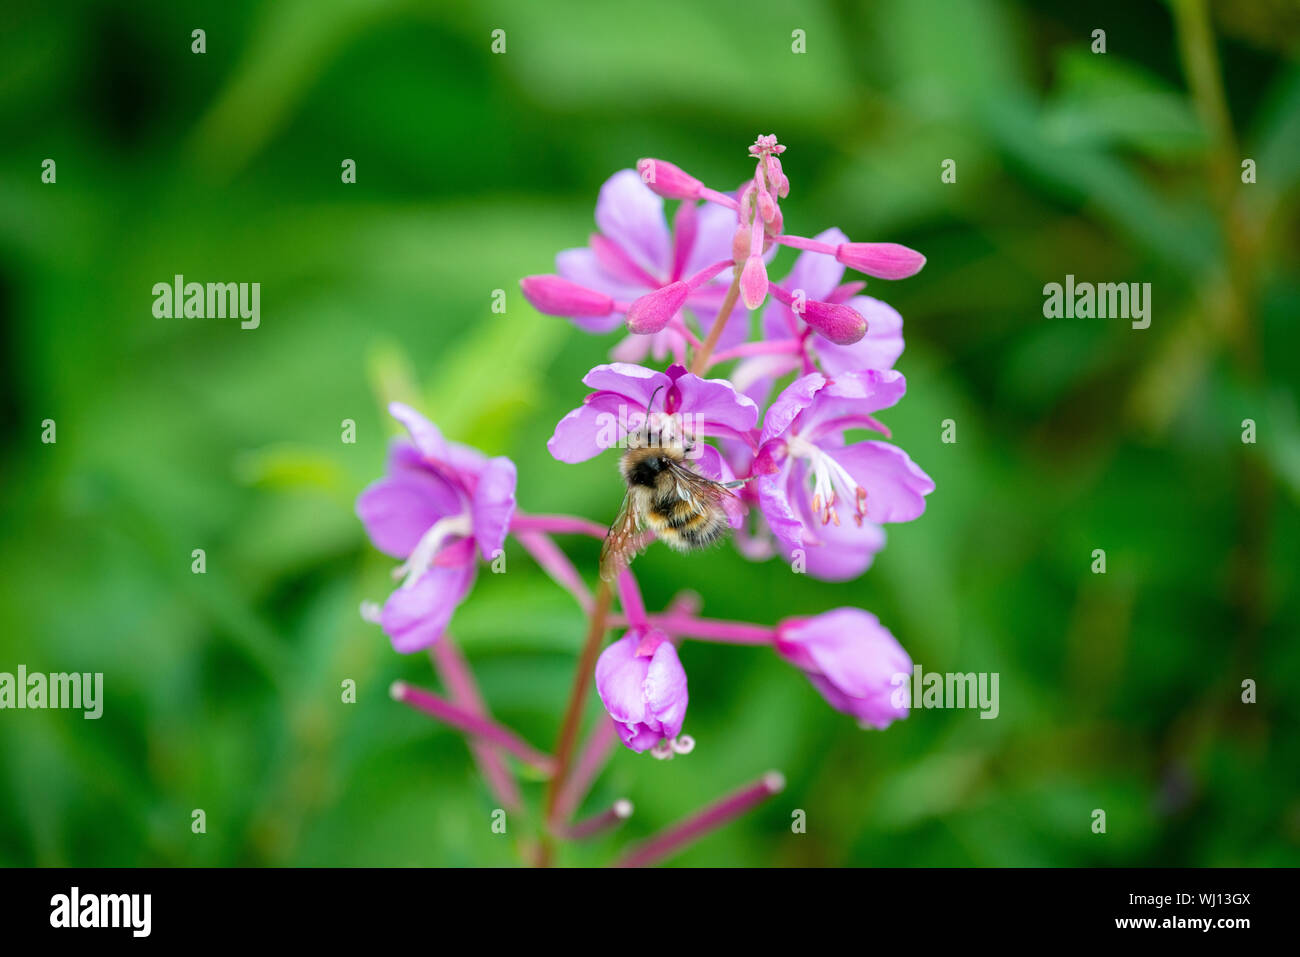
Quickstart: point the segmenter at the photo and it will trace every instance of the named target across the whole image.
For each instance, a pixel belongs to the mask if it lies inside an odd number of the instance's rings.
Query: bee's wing
[[[701,475],[688,466],[669,460],[665,460],[668,470],[678,484],[680,497],[693,499],[707,507],[721,507],[726,500],[736,496],[725,485]]]
[[[613,581],[635,556],[640,549],[641,544],[640,527],[640,517],[631,490],[625,496],[619,511],[604,540],[601,551],[599,564],[600,576],[604,581]]]

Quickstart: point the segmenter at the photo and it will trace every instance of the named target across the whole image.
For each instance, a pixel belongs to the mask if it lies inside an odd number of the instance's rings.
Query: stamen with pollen
[[[840,494],[855,502],[854,521],[860,528],[865,518],[867,494],[865,489],[859,486],[843,466],[830,454],[813,443],[797,436],[791,436],[786,440],[790,454],[808,459],[813,496],[811,502],[813,513],[819,515],[823,526],[830,524],[841,525],[835,505]]]
[[[447,540],[453,537],[470,535],[472,528],[471,519],[468,513],[462,513],[455,516],[450,516],[440,519],[425,532],[405,562],[398,566],[392,573],[394,579],[404,578],[399,588],[408,589],[414,586],[423,575],[432,565],[438,553]]]

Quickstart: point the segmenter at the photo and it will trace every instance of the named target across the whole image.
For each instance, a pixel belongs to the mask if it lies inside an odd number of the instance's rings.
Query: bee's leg
[[[750,476],[746,478],[725,483],[720,483],[724,488],[731,489],[738,488],[753,480],[757,476]]]

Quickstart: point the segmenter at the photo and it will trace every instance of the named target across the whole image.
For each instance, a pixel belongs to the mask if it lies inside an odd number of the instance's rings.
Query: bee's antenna
[[[654,400],[658,393],[663,390],[664,386],[662,385],[657,386],[653,392],[647,405],[647,414],[649,414],[652,408]]]
[[[646,411],[645,431],[646,437],[646,443],[649,444],[651,440],[652,430],[652,419],[653,413],[652,408],[655,398],[664,387],[662,384],[654,389],[647,404]]]

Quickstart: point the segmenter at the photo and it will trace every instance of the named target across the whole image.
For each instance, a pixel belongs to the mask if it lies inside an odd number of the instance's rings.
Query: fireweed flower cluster
[[[596,334],[625,330],[610,358],[583,376],[589,394],[555,426],[547,448],[562,463],[580,463],[652,435],[683,450],[693,471],[736,490],[724,503],[739,551],[752,560],[781,555],[796,572],[838,582],[862,575],[885,544],[883,525],[920,517],[933,484],[876,417],[903,399],[907,382],[893,367],[903,350],[902,319],[889,304],[864,294],[865,280],[846,278],[846,269],[874,278],[903,279],[921,270],[925,257],[901,244],[854,242],[833,226],[810,238],[785,233],[782,203],[792,192],[776,136],[760,136],[749,149],[754,171],[734,192],[716,191],[673,164],[650,158],[615,174],[601,188],[589,243],[557,254],[555,274],[524,277],[521,290],[535,308]],[[804,675],[829,704],[866,727],[883,729],[907,711],[891,703],[897,675],[911,674],[912,661],[893,635],[869,612],[848,606],[765,625],[700,617],[700,598],[686,591],[658,614],[646,611],[634,573],[626,567],[593,590],[554,538],[574,534],[604,539],[608,516],[525,515],[516,508],[516,471],[511,461],[449,442],[416,411],[396,403],[390,410],[408,433],[391,447],[386,475],[361,493],[356,510],[375,546],[398,561],[395,588],[384,603],[362,606],[402,653],[431,648],[448,696],[398,683],[394,697],[466,733],[489,786],[509,808],[521,801],[507,757],[529,765],[547,778],[545,825],[534,850],[537,863],[550,863],[555,841],[584,839],[618,824],[632,812],[626,800],[579,822],[573,818],[615,744],[664,759],[691,752],[696,742],[687,734],[688,680],[679,649],[688,640],[768,647]],[[543,753],[491,718],[447,630],[483,566],[500,560],[507,538],[514,539],[587,613],[588,629],[553,753]],[[780,790],[781,775],[771,772],[627,853],[625,865],[652,864]],[[608,717],[577,744],[591,679]],[[768,270],[782,245],[799,251],[785,278],[773,281]],[[663,201],[677,201],[669,223]]]

